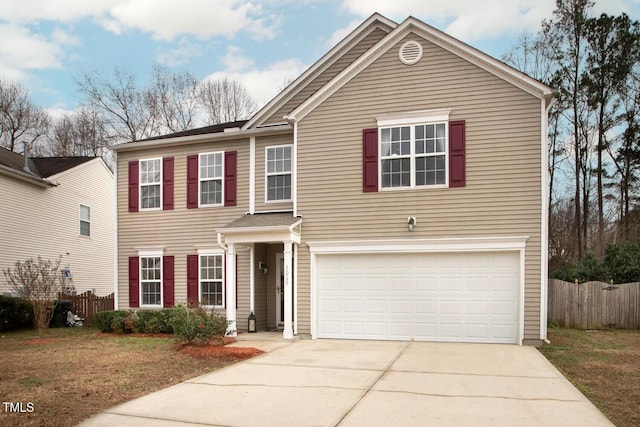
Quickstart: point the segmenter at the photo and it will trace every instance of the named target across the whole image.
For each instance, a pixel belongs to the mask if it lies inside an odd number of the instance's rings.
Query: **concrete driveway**
[[[192,424],[222,426],[417,426],[433,425],[490,426],[513,425],[524,426],[613,425],[533,347],[504,345],[328,340],[301,340],[289,343],[271,343],[269,353],[193,379],[112,408],[84,422],[83,426],[176,426]],[[249,341],[238,345],[261,346]]]

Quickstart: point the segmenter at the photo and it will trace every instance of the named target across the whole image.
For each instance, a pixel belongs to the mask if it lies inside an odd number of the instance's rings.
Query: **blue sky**
[[[266,102],[281,89],[285,81],[294,78],[311,65],[352,29],[376,11],[399,23],[411,15],[497,58],[508,51],[522,32],[537,32],[541,21],[552,17],[555,0],[272,0],[253,1],[215,0],[5,0],[0,3],[0,78],[23,83],[36,103],[56,114],[76,109],[80,100],[76,91],[75,79],[83,73],[96,71],[108,76],[116,66],[134,73],[142,86],[147,82],[154,64],[162,64],[174,71],[188,70],[200,80],[227,75],[242,81],[259,105]],[[624,11],[634,19],[640,19],[640,0],[598,0],[594,13],[618,14]]]

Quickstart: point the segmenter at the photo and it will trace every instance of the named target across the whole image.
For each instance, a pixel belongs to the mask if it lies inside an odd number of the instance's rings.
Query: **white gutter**
[[[48,188],[58,186],[53,182],[43,178],[39,178],[35,176],[25,172],[16,170],[12,168],[8,167],[4,165],[0,165],[0,174],[9,176],[17,179],[21,181],[33,184],[39,186],[43,188]]]

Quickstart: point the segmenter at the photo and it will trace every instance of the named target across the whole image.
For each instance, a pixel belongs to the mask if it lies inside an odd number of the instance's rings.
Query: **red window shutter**
[[[188,155],[187,158],[187,208],[191,209],[198,208],[199,182],[198,181],[198,155]]]
[[[363,192],[378,192],[378,128],[371,128],[369,129],[364,129],[362,134],[363,146]]]
[[[237,151],[232,151],[224,153],[224,169],[225,170],[224,177],[224,206],[236,206],[237,202],[236,197],[237,154]]]
[[[163,210],[174,210],[174,160],[173,156],[168,158],[163,158],[162,174],[163,176],[162,188],[163,194]]]
[[[166,308],[173,307],[175,302],[174,295],[174,256],[163,256],[163,307]]]
[[[129,308],[135,308],[139,307],[139,295],[140,291],[139,272],[139,259],[136,255],[135,257],[129,257]]]
[[[466,183],[465,165],[466,161],[465,156],[465,120],[453,121],[449,122],[449,187],[464,187]]]
[[[128,165],[128,212],[138,212],[139,208],[139,161],[130,161]]]
[[[198,287],[198,255],[187,255],[187,303],[189,307],[197,307],[199,302]]]

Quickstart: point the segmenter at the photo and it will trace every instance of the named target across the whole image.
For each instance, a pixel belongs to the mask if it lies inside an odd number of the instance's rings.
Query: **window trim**
[[[79,235],[82,237],[91,237],[91,208],[89,205],[85,205],[81,203],[79,205]],[[82,218],[82,208],[84,207],[88,209],[88,214],[89,218],[85,220],[85,219]],[[82,223],[84,222],[88,224],[88,234],[83,234],[82,231]]]
[[[163,271],[164,263],[163,251],[138,251],[139,265],[138,267],[139,271],[139,308],[164,308],[164,275]],[[160,273],[160,277],[159,281],[160,287],[160,299],[159,304],[144,304],[143,295],[143,283],[148,282],[154,282],[157,280],[144,280],[142,272],[142,258],[160,258],[160,263],[159,267]]]
[[[225,205],[225,151],[216,151],[214,152],[210,152],[198,153],[198,207],[220,207]],[[212,204],[203,204],[201,200],[202,190],[202,182],[209,181],[217,180],[219,178],[212,178],[203,179],[201,176],[201,156],[211,155],[212,154],[219,154],[221,157],[221,174],[220,178],[221,186],[221,199],[220,203]]]
[[[265,147],[264,166],[265,177],[264,182],[264,193],[265,203],[273,204],[274,203],[286,203],[294,201],[293,200],[293,144],[280,144],[282,145],[267,146]],[[281,199],[269,200],[268,195],[268,176],[280,176],[282,175],[289,175],[291,178],[291,193],[289,199]],[[268,152],[270,149],[285,148],[290,147],[290,167],[289,172],[276,172],[268,173]]]
[[[139,211],[154,211],[163,210],[163,157],[155,157],[153,158],[139,159],[138,183],[139,191]],[[159,182],[151,184],[142,182],[142,163],[149,161],[154,161],[158,159],[160,166],[160,173]],[[149,186],[153,185],[159,185],[159,207],[147,208],[143,207],[143,201],[142,203],[143,194],[142,190],[143,186]]]
[[[451,109],[435,109],[431,110],[427,110],[387,114],[376,117],[378,133],[378,191],[395,191],[418,190],[425,190],[449,188],[450,169],[449,160],[450,155],[449,140],[449,126]],[[428,157],[421,155],[416,155],[415,144],[415,127],[422,125],[434,125],[436,124],[444,124],[445,130],[445,180],[444,184],[422,185],[416,185],[416,157]],[[398,187],[383,187],[382,174],[382,162],[383,158],[382,153],[382,129],[401,127],[410,127],[410,185]]]
[[[226,291],[225,287],[226,281],[226,270],[225,253],[221,251],[202,251],[198,250],[198,299],[202,307],[209,309],[222,309],[226,308]],[[221,294],[222,300],[222,305],[206,305],[201,301],[203,301],[202,294],[202,284],[203,280],[201,272],[202,264],[202,257],[206,257],[209,256],[220,256],[222,264]]]

